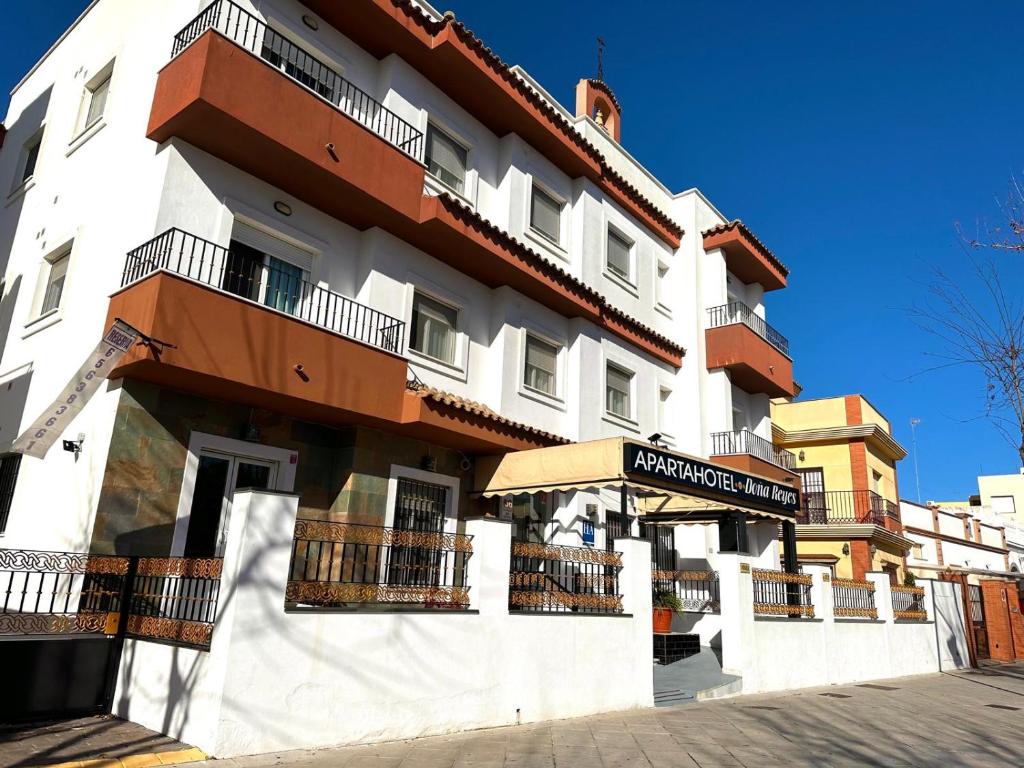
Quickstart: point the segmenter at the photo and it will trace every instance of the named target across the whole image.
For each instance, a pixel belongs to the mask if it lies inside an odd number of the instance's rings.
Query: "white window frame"
[[[304,304],[301,298],[294,312],[289,312],[265,303],[270,274],[270,260],[273,259],[301,270],[300,280],[305,284],[314,285],[312,273],[319,253],[302,241],[279,232],[274,228],[254,219],[243,216],[233,216],[228,236],[229,242],[237,241],[264,254],[261,266],[261,279],[259,295],[251,301],[262,307],[302,320],[313,323],[302,311]],[[312,299],[310,295],[305,297],[305,304]],[[326,286],[316,285],[327,290]]]
[[[428,136],[428,132],[432,129],[442,134],[466,151],[466,165],[463,182],[463,192],[459,191],[440,178],[432,174],[428,169],[425,174],[425,183],[431,191],[450,194],[462,200],[471,206],[475,207],[476,172],[472,171],[474,155],[472,143],[458,132],[453,130],[447,123],[438,119],[433,115],[429,115],[423,131],[424,151],[424,165],[427,164],[426,155]]]
[[[568,245],[569,231],[568,221],[569,201],[564,195],[560,194],[548,183],[540,179],[534,174],[526,174],[524,206],[523,235],[546,252],[551,254],[563,261],[569,261]],[[559,206],[559,230],[557,242],[532,226],[533,193],[535,188],[553,200]]]
[[[637,412],[637,372],[625,364],[613,359],[606,359],[602,373],[602,387],[601,392],[603,417],[607,420],[627,427],[634,431],[638,431]],[[621,373],[629,375],[629,406],[627,415],[620,415],[608,409],[608,371],[610,367],[618,368]]]
[[[620,228],[609,222],[606,226],[603,247],[604,258],[603,267],[605,276],[612,280],[633,294],[637,295],[637,243],[635,239],[629,236]],[[608,261],[609,247],[609,241],[614,236],[628,245],[627,261],[628,275],[624,277],[615,272],[610,266]]]
[[[22,144],[11,188],[10,197],[11,201],[32,187],[39,172],[39,164],[42,157],[46,131],[45,123],[30,135]],[[38,146],[32,174],[25,176],[30,148]]]
[[[566,343],[531,326],[520,329],[520,347],[517,388],[520,395],[564,410],[565,365]],[[530,336],[541,342],[556,348],[555,371],[555,390],[552,395],[528,386],[525,381],[526,377],[526,361],[527,341]]]
[[[23,337],[33,334],[58,322],[63,318],[67,301],[67,291],[71,275],[72,259],[74,255],[74,238],[69,238],[45,255],[39,265],[36,283],[28,318],[25,323],[26,332]],[[43,313],[42,308],[49,287],[53,265],[67,258],[60,300],[57,306]]]
[[[106,126],[110,112],[114,71],[116,58],[112,58],[89,79],[83,87],[73,134],[66,154],[70,155]],[[107,88],[102,112],[90,124],[87,120],[96,90],[106,82]]]
[[[654,275],[654,286],[655,308],[668,317],[672,317],[672,309],[666,300],[666,289],[671,269],[671,264],[659,257],[656,259]],[[661,275],[664,270],[664,276]]]
[[[673,443],[674,434],[671,428],[671,424],[675,409],[673,400],[674,390],[667,384],[659,382],[656,386],[657,424],[657,430],[667,442]],[[661,396],[663,392],[669,393],[663,405]]]
[[[171,546],[171,556],[179,557],[183,555],[187,538],[192,502],[201,454],[206,453],[224,454],[236,458],[250,458],[257,461],[277,463],[277,470],[273,490],[277,492],[293,493],[298,459],[298,453],[292,450],[200,432],[193,431],[190,435]],[[225,541],[231,514],[230,502],[222,511],[217,541]]]
[[[407,349],[410,359],[436,372],[465,381],[466,377],[468,349],[468,337],[465,331],[466,323],[466,307],[468,302],[462,298],[441,290],[427,281],[414,275],[414,281],[408,284],[408,296],[406,304]],[[453,362],[447,362],[412,348],[413,328],[413,313],[415,298],[417,292],[457,311]]]
[[[990,505],[995,513],[1000,516],[1012,516],[1016,515],[1016,500],[1013,495],[999,494],[990,496]],[[996,510],[995,499],[1009,499],[1009,511],[1002,511]]]

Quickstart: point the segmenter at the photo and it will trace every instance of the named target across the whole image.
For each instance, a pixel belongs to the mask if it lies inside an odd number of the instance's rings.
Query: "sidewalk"
[[[125,757],[123,765],[134,768],[194,761],[205,757],[202,752],[139,725],[109,716],[104,716],[26,725],[0,725],[0,768],[27,768],[31,766],[54,765],[72,763],[78,768],[117,768]]]
[[[478,768],[749,768],[778,767],[849,768],[856,766],[935,768],[1004,768],[1024,765],[1021,730],[1024,725],[1024,663],[955,673],[921,676],[857,685],[812,689],[779,695],[761,695],[626,712],[393,743],[312,751],[299,751],[196,764],[208,768]]]

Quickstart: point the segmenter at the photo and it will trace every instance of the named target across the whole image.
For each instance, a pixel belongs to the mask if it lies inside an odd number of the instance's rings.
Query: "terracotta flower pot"
[[[653,629],[654,633],[665,634],[669,633],[671,629],[673,613],[672,609],[655,607],[653,610]]]

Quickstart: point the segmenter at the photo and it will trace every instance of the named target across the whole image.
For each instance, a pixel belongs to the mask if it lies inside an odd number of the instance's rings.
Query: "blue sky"
[[[985,384],[977,373],[963,368],[926,373],[941,351],[935,339],[915,326],[907,311],[924,293],[930,269],[937,265],[954,275],[967,275],[953,223],[998,218],[997,201],[1004,196],[1011,173],[1024,174],[1024,102],[1021,98],[1019,30],[1024,26],[1024,6],[1018,2],[783,3],[703,1],[563,2],[520,0],[514,5],[473,0],[446,0],[437,7],[449,8],[507,62],[521,64],[570,108],[576,79],[595,74],[595,36],[606,39],[605,77],[623,104],[623,144],[674,191],[699,186],[727,216],[742,218],[791,269],[790,288],[769,296],[769,321],[789,337],[805,398],[862,392],[892,420],[896,437],[910,450],[910,418],[917,417],[922,498],[961,498],[976,491],[976,474],[1017,471],[1016,453],[980,415]],[[7,1],[0,81],[6,92],[86,4],[85,0]],[[901,492],[907,499],[916,497],[912,456],[901,464]],[[1020,288],[1024,267],[1019,259],[1016,271],[1005,272]]]

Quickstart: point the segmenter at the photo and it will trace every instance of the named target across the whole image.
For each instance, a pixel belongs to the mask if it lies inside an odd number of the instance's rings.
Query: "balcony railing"
[[[424,162],[424,134],[311,54],[295,45],[254,16],[229,0],[218,0],[205,9],[175,36],[172,56],[176,56],[209,29],[214,29],[239,46],[262,59],[334,106],[346,115],[418,161]]]
[[[878,619],[878,614],[875,597],[875,586],[872,582],[838,578],[832,578],[832,584],[834,611],[835,617]]]
[[[896,620],[920,621],[928,620],[927,611],[924,605],[924,589],[920,587],[903,586],[893,585],[891,589],[893,613]]]
[[[469,587],[467,583],[467,565],[472,553],[472,537],[465,535],[303,519],[297,519],[295,527],[290,569],[285,598],[288,603],[318,607],[389,606],[415,606],[427,609],[466,609],[469,604]]]
[[[754,598],[753,610],[756,615],[797,617],[814,618],[814,608],[811,596],[812,579],[810,575],[789,573],[781,571],[761,569],[751,569]]]
[[[299,270],[274,267],[272,261],[259,263],[246,254],[241,254],[177,229],[171,229],[128,253],[122,279],[122,287],[158,270],[166,270],[344,336],[395,354],[403,354],[405,323],[299,277]]]
[[[803,492],[802,504],[796,518],[796,523],[818,525],[853,523],[871,523],[884,526],[886,518],[899,522],[900,517],[898,504],[887,500],[873,491],[856,490],[856,491]]]
[[[652,590],[657,593],[662,592],[674,593],[682,605],[682,610],[690,612],[718,613],[720,607],[719,578],[717,571],[685,571],[652,569]]]
[[[792,471],[796,469],[796,456],[787,450],[778,447],[769,441],[746,429],[740,431],[711,433],[713,455],[750,455],[777,466]]]
[[[619,576],[622,566],[621,553],[581,547],[548,545],[537,543],[513,542],[511,546],[511,563],[509,579],[509,611],[596,614],[614,614],[623,612],[622,597],[619,593]]]
[[[780,352],[789,357],[789,343],[787,339],[750,308],[741,302],[733,302],[708,309],[709,321],[708,327],[713,328],[742,323]]]
[[[127,630],[129,636],[209,649],[216,618],[223,564],[222,558],[143,557],[139,558],[131,589]]]

